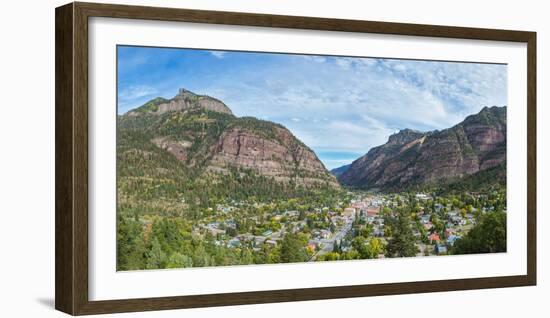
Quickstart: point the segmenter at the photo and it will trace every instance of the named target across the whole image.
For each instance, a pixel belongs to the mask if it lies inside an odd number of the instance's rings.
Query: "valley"
[[[405,129],[391,136],[386,144],[373,148],[360,158],[331,174],[313,151],[282,125],[249,117],[238,117],[220,100],[181,89],[173,99],[157,98],[119,117],[117,129],[117,270],[127,270],[325,261],[501,252],[506,252],[506,111],[505,107],[484,108],[480,113],[469,116],[461,123],[444,131],[421,132]]]

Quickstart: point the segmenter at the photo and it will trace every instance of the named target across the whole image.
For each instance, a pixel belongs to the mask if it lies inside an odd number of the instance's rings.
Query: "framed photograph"
[[[56,9],[56,309],[75,315],[231,305],[536,285],[536,32],[319,18],[84,3],[70,3]]]

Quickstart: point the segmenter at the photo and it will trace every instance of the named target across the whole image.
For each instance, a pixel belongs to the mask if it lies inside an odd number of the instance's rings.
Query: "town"
[[[499,212],[506,215],[505,191],[492,191],[488,193],[463,193],[459,195],[439,195],[427,192],[385,193],[354,191],[343,191],[329,204],[304,204],[298,199],[290,199],[279,202],[262,203],[231,200],[205,209],[199,218],[188,225],[190,238],[214,254],[222,254],[221,262],[213,255],[205,261],[194,261],[190,258],[176,263],[173,267],[203,266],[318,261],[396,257],[431,256],[452,254],[453,246],[481,221],[483,216]],[[153,215],[145,215],[139,218],[144,230],[143,237],[149,238],[155,227],[154,223],[170,222],[170,218]],[[170,267],[169,255],[164,255],[164,261],[159,260],[150,267]],[[156,235],[162,238],[167,235]]]

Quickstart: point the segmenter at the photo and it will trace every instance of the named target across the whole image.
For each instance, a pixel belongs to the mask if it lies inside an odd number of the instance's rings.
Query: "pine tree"
[[[148,252],[147,255],[147,265],[146,265],[148,269],[158,269],[165,268],[167,264],[168,259],[166,254],[163,250],[162,252],[161,246],[156,236],[152,243],[151,248]]]
[[[414,256],[418,253],[418,249],[415,244],[415,238],[413,234],[409,217],[402,210],[398,216],[395,224],[393,228],[393,237],[389,242],[386,248],[386,255],[389,257],[409,257]]]

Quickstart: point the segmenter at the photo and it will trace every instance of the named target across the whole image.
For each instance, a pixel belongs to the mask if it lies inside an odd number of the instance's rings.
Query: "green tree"
[[[281,252],[280,256],[281,258],[281,262],[285,263],[296,262],[302,262],[306,261],[308,257],[307,252],[303,244],[302,240],[295,234],[290,233],[285,235],[282,241],[281,248]]]
[[[270,248],[268,251],[267,257],[267,261],[266,262],[271,264],[280,263],[281,263],[281,249],[280,247],[276,247],[274,248]]]
[[[369,242],[369,247],[374,258],[377,258],[379,254],[381,254],[384,250],[384,246],[381,240],[377,238],[371,238]]]
[[[325,254],[322,259],[325,261],[335,261],[339,259],[339,253],[334,252],[330,252],[330,253]]]
[[[151,248],[147,253],[147,266],[146,264],[147,269],[158,269],[165,268],[168,262],[168,258],[166,254],[162,249],[160,244],[157,238],[155,238],[152,243]]]
[[[418,250],[415,244],[415,238],[412,232],[410,220],[404,213],[400,213],[397,218],[397,219],[393,228],[393,235],[391,239],[386,247],[386,256],[391,257],[408,257],[415,256]]]
[[[480,222],[469,231],[467,235],[462,238],[457,240],[451,250],[451,254],[463,254],[486,253],[506,252],[506,213],[502,212],[492,212],[481,217]]]
[[[201,243],[197,243],[199,244],[195,247],[194,252],[192,258],[193,262],[193,266],[198,267],[211,266],[215,265],[215,263],[211,256],[210,256],[206,250],[204,245]]]
[[[360,259],[370,259],[377,258],[379,254],[383,251],[383,246],[381,241],[377,238],[373,238],[367,241],[363,236],[358,236],[352,240],[352,246],[354,250],[358,252]]]
[[[166,267],[169,268],[180,268],[191,267],[193,266],[192,259],[192,258],[186,255],[176,252],[169,257],[168,262]]]
[[[119,216],[118,218],[117,231],[117,270],[131,270],[144,269],[146,260],[145,255],[146,248],[143,236],[143,230],[141,224],[136,219],[126,218]]]
[[[241,250],[240,259],[240,263],[245,265],[248,264],[253,264],[254,262],[254,258],[252,253],[250,249],[248,248],[244,248]]]
[[[367,245],[366,239],[362,236],[357,236],[352,240],[351,245],[354,250],[358,252],[359,256],[361,259],[372,258],[369,252]]]
[[[341,246],[338,241],[335,241],[333,245],[333,251],[331,252],[336,253],[341,253],[342,249],[341,250]]]
[[[226,230],[227,235],[231,237],[234,237],[238,235],[238,233],[236,229],[232,227],[228,227]]]

